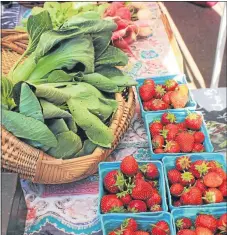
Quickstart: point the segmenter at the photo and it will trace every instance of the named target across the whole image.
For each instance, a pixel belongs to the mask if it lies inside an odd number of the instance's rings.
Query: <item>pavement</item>
[[[207,89],[210,87],[211,81],[216,49],[220,22],[222,11],[222,4],[220,1],[214,8],[204,8],[188,2],[164,2],[165,5],[178,29],[193,58],[199,69],[205,81]],[[226,70],[226,46],[225,48],[225,54],[223,60],[222,69],[219,83],[219,87],[227,87]]]

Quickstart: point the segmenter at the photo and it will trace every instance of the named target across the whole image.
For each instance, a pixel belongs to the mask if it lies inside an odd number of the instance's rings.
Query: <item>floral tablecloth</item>
[[[97,215],[98,203],[98,182],[99,178],[97,174],[82,181],[60,185],[46,185],[34,184],[26,180],[21,180],[28,208],[28,213],[27,218],[25,235],[64,235],[87,234],[102,234],[100,225],[100,221]],[[157,3],[149,3],[149,6],[153,13],[153,19],[150,23],[153,29],[153,34],[148,38],[135,42],[131,48],[136,58],[131,57],[128,66],[124,68],[125,72],[136,78],[162,75],[175,74],[179,73],[179,68],[160,17],[159,9]],[[225,136],[226,130],[227,113],[226,106],[226,91],[224,87],[220,89],[208,89],[192,90],[194,97],[198,104],[198,110],[202,111],[205,117],[212,141],[216,151],[224,152],[227,145]],[[144,160],[151,159],[148,148],[148,144],[147,137],[140,114],[139,104],[137,102],[136,107],[136,112],[128,130],[115,151],[111,155],[108,160],[113,161],[121,160],[125,156],[131,154],[140,160]],[[16,20],[18,22],[20,17],[16,15],[16,10],[9,11],[9,9],[5,11],[3,25],[5,29],[8,24],[5,22],[9,21],[10,25],[14,25]],[[14,21],[10,17],[10,11],[13,15]],[[24,7],[21,12],[25,12]]]

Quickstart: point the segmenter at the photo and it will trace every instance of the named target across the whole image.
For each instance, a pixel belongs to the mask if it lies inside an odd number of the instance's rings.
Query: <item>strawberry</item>
[[[171,96],[172,91],[167,91],[169,92],[166,92],[162,98],[163,101],[169,105],[171,104],[170,96]]]
[[[119,199],[121,200],[125,207],[126,206],[127,206],[132,199],[130,195],[130,194],[127,193],[127,192],[124,192],[116,194]]]
[[[153,84],[149,83],[150,84],[147,84],[140,86],[139,91],[140,96],[143,101],[147,101],[153,98],[155,94],[155,88]]]
[[[178,134],[175,140],[179,145],[180,147],[181,152],[188,153],[192,151],[194,144],[194,136],[191,134],[187,132],[182,132]]]
[[[197,235],[195,231],[194,230],[186,229],[181,229],[183,230],[179,230],[177,234],[178,235]]]
[[[143,107],[145,111],[149,111],[153,109],[151,109],[152,100],[153,99],[146,101],[143,102]]]
[[[204,184],[202,179],[197,179],[194,185],[196,187],[200,189],[203,194],[207,189],[207,188]]]
[[[140,170],[144,173],[146,178],[149,179],[153,180],[158,178],[159,176],[159,172],[157,166],[153,163],[147,163],[149,164],[145,164],[141,166],[140,165]]]
[[[110,193],[117,193],[121,190],[122,192],[125,181],[123,174],[119,171],[118,170],[114,170],[107,173],[104,178],[104,186],[106,190]]]
[[[218,173],[214,172],[208,172],[204,177],[203,179],[204,183],[207,187],[218,187],[223,183],[223,179]]]
[[[119,229],[121,228],[117,229],[108,233],[108,235],[118,235],[122,233],[121,229]]]
[[[181,200],[175,200],[177,201],[173,201],[173,205],[174,207],[178,207],[182,205],[180,201]]]
[[[184,190],[184,188],[181,184],[177,183],[173,184],[170,188],[170,191],[171,195],[172,195],[176,197],[180,197]]]
[[[163,110],[168,109],[168,104],[167,104],[160,99],[153,99],[151,102],[151,110],[154,111]]]
[[[164,153],[164,149],[160,148],[159,149],[155,149],[154,152],[155,153],[157,154]]]
[[[162,199],[159,193],[154,193],[151,197],[146,200],[147,207],[149,208],[154,205],[156,204],[160,205],[162,201]]]
[[[128,228],[123,230],[122,231],[122,235],[134,235],[134,231],[132,229]]]
[[[181,177],[181,173],[176,169],[172,169],[168,171],[167,176],[168,174],[168,179],[171,185],[172,184],[177,183],[179,182]]]
[[[217,167],[218,168],[221,168],[222,166],[220,163],[214,160],[208,162],[208,167],[210,168],[209,171],[215,171]]]
[[[202,227],[198,227],[195,229],[196,235],[213,235],[212,231],[206,228]]]
[[[167,222],[163,220],[162,220],[158,222],[154,225],[152,225],[152,227],[151,234],[154,235],[170,235],[170,230],[169,226]]]
[[[145,85],[149,84],[155,87],[155,83],[153,79],[148,79],[144,80],[143,84]]]
[[[164,150],[166,153],[178,153],[180,152],[180,148],[179,144],[175,141],[171,140],[172,141],[165,141],[167,142],[165,147]]]
[[[118,196],[114,195],[104,195],[101,200],[101,209],[102,213],[119,212],[124,212],[123,204],[121,200],[116,197]]]
[[[218,229],[224,232],[225,231],[227,231],[227,213],[224,214],[218,219],[217,224]]]
[[[156,204],[150,207],[150,211],[153,212],[163,211],[162,207],[161,206],[161,205]]]
[[[204,160],[196,160],[196,161],[192,163],[189,171],[197,178],[199,178],[203,176],[208,173],[209,169],[208,164],[209,163]]]
[[[161,122],[163,125],[172,124],[170,123],[175,123],[176,121],[176,116],[172,113],[167,112],[167,113],[162,114],[161,118]]]
[[[159,149],[163,147],[164,143],[164,137],[160,135],[155,135],[152,140],[152,145],[154,149]]]
[[[201,115],[196,113],[190,113],[185,119],[185,123],[187,128],[193,130],[200,130],[203,120]]]
[[[191,187],[182,194],[180,200],[183,206],[184,205],[201,205],[202,203],[202,194],[200,190],[201,189],[199,189],[195,187]]]
[[[133,199],[141,200],[145,200],[149,198],[150,196],[151,198],[152,192],[152,186],[150,184],[143,180],[136,180],[135,183],[134,187],[133,187],[131,195]]]
[[[187,129],[185,123],[186,122],[179,122],[181,123],[177,123],[177,125],[179,132],[187,131]]]
[[[180,131],[179,130],[179,129],[177,125],[178,124],[169,123],[171,124],[167,124],[165,127],[165,129],[170,130]]]
[[[128,218],[124,220],[122,224],[122,228],[124,229],[128,229],[129,228],[133,230],[134,231],[136,231],[138,228],[137,221],[136,223],[135,219],[131,218]]]
[[[218,189],[220,190],[223,196],[223,197],[227,197],[227,182],[225,179],[221,185],[220,185]]]
[[[138,169],[138,164],[134,157],[132,156],[126,156],[122,161],[120,166],[121,172],[128,176],[133,176],[137,173]]]
[[[201,214],[197,216],[195,220],[195,226],[198,227],[203,227],[208,229],[212,231],[213,232],[215,232],[217,228],[217,222],[216,218],[212,215],[206,214]]]
[[[188,218],[184,218],[186,217],[179,219],[176,221],[176,226],[179,230],[182,229],[189,229],[192,225],[192,221]]]
[[[144,231],[140,230],[139,230],[135,232],[134,231],[134,235],[150,235],[149,232]]]
[[[187,186],[191,185],[195,183],[195,178],[191,172],[184,172],[182,173],[181,174],[181,175],[179,183],[183,185],[183,186]]]
[[[227,175],[225,171],[221,168],[215,168],[217,169],[213,169],[212,171],[217,173],[224,179],[222,180],[227,180]]]
[[[189,95],[188,95],[189,93],[188,88],[186,84],[182,84],[180,85],[171,93],[170,98],[171,104],[175,109],[184,108],[186,105],[189,99]]]
[[[135,180],[138,179],[144,179],[144,175],[143,174],[140,170],[135,176]]]
[[[205,134],[204,136],[203,132],[199,131],[195,132],[194,135],[195,143],[203,143],[205,138]]]
[[[184,171],[189,169],[191,165],[191,161],[189,156],[180,156],[182,157],[178,157],[175,162],[176,169],[180,171]]]
[[[128,207],[128,211],[134,213],[141,212],[145,212],[147,211],[147,207],[145,202],[141,200],[133,200],[129,203]]]
[[[161,135],[168,141],[175,140],[176,136],[177,136],[178,130],[174,129],[169,129],[169,130],[164,127],[162,131],[161,130]]]
[[[163,89],[162,85],[156,85],[155,90],[155,98],[160,99],[164,96],[166,92],[164,88]]]
[[[205,150],[205,148],[203,144],[198,143],[194,143],[194,145],[192,151],[193,152],[204,152]]]
[[[178,85],[178,83],[174,80],[172,79],[168,79],[170,80],[165,81],[165,86],[167,91],[174,91]]]
[[[216,188],[209,188],[209,189],[205,191],[204,196],[204,198],[205,202],[209,204],[210,203],[219,203],[223,201],[223,196],[221,192],[221,191]]]
[[[149,129],[152,137],[156,136],[154,135],[159,135],[163,128],[163,125],[159,122],[161,121],[154,121],[154,122],[150,124]]]

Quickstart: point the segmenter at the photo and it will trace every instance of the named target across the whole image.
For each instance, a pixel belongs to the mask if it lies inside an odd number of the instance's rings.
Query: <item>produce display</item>
[[[108,235],[120,235],[118,234],[127,235],[170,235],[170,229],[169,225],[166,221],[162,220],[154,224],[151,224],[149,229],[143,230],[144,229],[140,228],[140,225],[135,219],[131,218],[128,218],[124,220],[120,227],[108,233]]]
[[[191,218],[183,217],[181,218],[176,220],[177,234],[178,235],[212,235],[227,234],[227,213],[225,213],[218,217],[211,214],[207,214],[202,212],[196,216],[195,220],[189,219]]]
[[[183,108],[185,107],[189,100],[189,92],[188,88],[186,84],[178,84],[174,79],[170,79],[166,81],[163,85],[159,84],[155,84],[155,81],[152,79],[146,79],[143,84],[139,88],[139,94],[141,99],[143,103],[143,107],[145,111],[154,111],[170,109],[176,109]]]
[[[136,84],[132,78],[122,73],[116,66],[125,66],[128,61],[127,55],[117,48],[110,45],[112,32],[118,26],[111,20],[104,20],[100,18],[99,14],[93,11],[85,12],[71,17],[58,27],[53,24],[49,12],[43,7],[30,16],[27,22],[27,31],[29,35],[29,43],[27,49],[11,70],[7,77],[2,78],[2,92],[3,108],[1,124],[11,133],[30,145],[40,149],[57,158],[66,159],[90,154],[98,146],[109,148],[114,138],[113,134],[108,126],[112,115],[118,107],[114,94]]]
[[[175,207],[187,205],[198,205],[218,203],[226,201],[227,197],[227,174],[220,163],[220,162],[213,160],[200,160],[192,161],[190,156],[181,156],[176,158],[175,164],[175,168],[168,170],[167,175],[168,180],[170,189],[170,193],[172,197],[172,202]]]
[[[162,113],[161,120],[154,120],[149,126],[149,130],[151,135],[152,141],[152,146],[154,153],[177,153],[204,152],[205,150],[204,144],[205,136],[203,132],[201,131],[201,127],[203,122],[203,118],[200,114],[193,112],[189,113],[186,117],[184,121],[180,122],[176,122],[176,114],[168,112]]]
[[[144,164],[139,166],[139,165],[133,156],[126,156],[122,161],[120,165],[120,169],[110,171],[104,176],[103,183],[106,193],[101,199],[100,208],[101,206],[101,213],[116,213],[129,212],[133,213],[142,212],[153,212],[162,211],[162,197],[159,190],[158,180],[159,178],[159,171],[156,165],[153,163]]]

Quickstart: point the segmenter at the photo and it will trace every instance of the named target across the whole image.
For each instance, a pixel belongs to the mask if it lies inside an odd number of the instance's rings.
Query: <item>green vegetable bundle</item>
[[[27,24],[27,31],[29,35],[29,45],[25,52],[9,73],[8,78],[3,78],[1,84],[3,109],[1,122],[6,129],[27,143],[46,152],[54,157],[66,159],[91,154],[96,146],[110,147],[114,137],[108,126],[109,121],[112,115],[116,110],[118,105],[114,98],[114,93],[123,91],[126,87],[136,85],[135,81],[121,72],[116,66],[123,66],[127,64],[128,58],[122,51],[110,45],[111,35],[116,26],[112,21],[102,20],[97,12],[90,11],[70,18],[59,27],[54,29],[49,12],[44,9],[38,13],[29,17]],[[20,62],[26,55],[26,58],[22,64]]]

